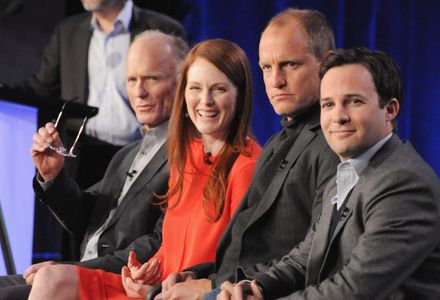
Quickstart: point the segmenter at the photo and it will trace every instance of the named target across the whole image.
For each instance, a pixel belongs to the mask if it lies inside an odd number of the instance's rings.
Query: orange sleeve
[[[164,255],[165,257],[162,245],[155,254],[155,255],[148,260],[149,264],[154,258],[155,260],[155,258],[161,261],[161,262],[163,266],[164,260]]]

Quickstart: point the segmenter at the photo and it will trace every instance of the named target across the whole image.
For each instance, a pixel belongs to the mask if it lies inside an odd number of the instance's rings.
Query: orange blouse
[[[169,208],[165,214],[162,231],[162,245],[153,257],[161,260],[164,270],[161,280],[162,281],[172,272],[177,272],[197,264],[214,261],[217,243],[250,184],[257,159],[261,151],[260,145],[249,139],[246,150],[251,156],[239,155],[229,173],[223,214],[215,223],[208,220],[203,207],[203,191],[217,157],[211,157],[212,164],[205,164],[202,140],[194,140],[190,145],[188,154],[192,155],[192,160],[188,159],[184,169],[184,180],[181,198],[177,205],[177,194],[173,195],[169,201]],[[92,270],[78,267],[80,293],[81,299],[128,299],[122,286],[120,275],[97,270]],[[174,186],[177,179],[171,171],[170,187]]]

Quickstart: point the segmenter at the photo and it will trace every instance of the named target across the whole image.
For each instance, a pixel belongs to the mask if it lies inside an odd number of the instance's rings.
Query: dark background
[[[337,47],[348,47],[363,46],[387,52],[398,62],[402,69],[402,77],[405,89],[404,101],[398,125],[398,133],[402,138],[410,140],[421,154],[440,175],[440,119],[440,61],[438,57],[440,50],[440,2],[433,0],[306,0],[299,1],[287,0],[180,0],[144,1],[133,1],[140,6],[168,14],[184,24],[191,42],[195,43],[208,38],[225,38],[234,41],[246,51],[253,68],[255,98],[254,102],[253,129],[260,142],[264,143],[270,135],[280,128],[279,117],[274,114],[266,97],[258,64],[258,44],[260,33],[271,16],[288,7],[317,9],[325,14],[334,27]],[[23,0],[24,10],[16,15],[3,17],[0,21],[0,82],[13,83],[23,80],[36,71],[41,60],[42,51],[57,22],[66,16],[82,12],[80,0]],[[35,260],[43,258],[61,258],[60,242],[61,238],[59,226],[50,215],[43,213],[47,210],[38,203],[36,205],[34,255]],[[0,13],[4,11],[6,0],[0,0]]]

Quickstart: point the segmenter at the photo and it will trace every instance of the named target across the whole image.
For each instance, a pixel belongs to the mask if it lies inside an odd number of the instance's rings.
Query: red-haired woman
[[[257,158],[261,150],[260,146],[249,136],[249,124],[251,116],[252,100],[251,74],[248,61],[242,49],[230,41],[217,39],[200,42],[189,52],[183,64],[170,121],[168,143],[168,160],[170,167],[170,178],[169,191],[163,198],[163,205],[166,210],[162,233],[162,245],[155,255],[145,264],[141,266],[136,260],[134,256],[130,255],[128,267],[124,267],[121,275],[71,266],[59,266],[50,276],[62,276],[62,280],[58,279],[59,284],[31,291],[31,299],[60,299],[59,295],[66,295],[66,289],[71,289],[71,299],[124,299],[130,296],[143,298],[153,284],[158,284],[171,273],[197,264],[214,261],[216,245],[250,183]],[[51,278],[36,278],[35,281],[47,281]]]

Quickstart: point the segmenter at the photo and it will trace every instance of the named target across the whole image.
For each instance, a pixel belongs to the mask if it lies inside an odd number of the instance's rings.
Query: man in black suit
[[[323,63],[321,70],[321,124],[326,139],[333,150],[340,158],[336,177],[327,186],[324,193],[322,215],[308,233],[306,239],[267,271],[253,276],[256,280],[250,284],[247,280],[234,286],[228,282],[223,285],[221,299],[243,299],[243,290],[259,299],[273,299],[283,297],[290,299],[416,299],[421,300],[440,299],[440,181],[430,166],[423,160],[410,143],[402,141],[394,132],[395,121],[400,110],[402,91],[398,66],[385,53],[361,48],[334,51]]]
[[[49,144],[61,144],[57,130],[52,123],[48,123],[35,134],[32,149],[33,160],[38,170],[38,174],[34,180],[34,188],[41,201],[47,205],[67,229],[85,235],[82,246],[82,261],[76,264],[86,267],[118,273],[127,262],[129,250],[136,251],[139,260],[145,261],[156,252],[161,242],[161,212],[156,203],[156,195],[165,194],[168,186],[168,176],[166,148],[165,144],[169,117],[176,87],[179,65],[183,60],[188,48],[184,40],[156,31],[146,31],[137,37],[129,49],[126,72],[127,90],[131,105],[142,127],[143,139],[126,146],[115,155],[101,181],[84,191],[63,170],[64,158],[49,148]],[[7,299],[20,292],[21,297],[27,297],[31,286],[0,289],[0,299]],[[29,285],[39,269],[56,262],[44,262],[32,266],[24,273],[24,278]],[[9,277],[0,278],[0,287],[25,283],[23,278]]]
[[[112,156],[122,147],[141,137],[138,131],[139,123],[129,104],[124,81],[124,69],[126,52],[135,35],[145,30],[154,29],[185,38],[184,29],[177,21],[160,13],[141,9],[133,5],[132,0],[81,0],[87,12],[67,18],[59,23],[45,49],[43,59],[39,71],[21,86],[28,90],[47,96],[60,98],[65,100],[77,98],[77,102],[99,107],[99,114],[88,121],[84,135],[80,141],[77,158],[66,160],[66,169],[75,179],[81,188],[86,189],[102,178]],[[71,145],[78,129],[78,120],[67,120],[62,136],[67,145]]]
[[[186,272],[171,274],[163,284],[163,298],[197,294],[201,295],[220,285],[224,280],[234,280],[236,266],[241,265],[252,267],[256,262],[268,262],[283,255],[303,239],[309,226],[319,212],[322,193],[326,182],[334,175],[337,162],[337,158],[326,143],[319,124],[319,66],[326,53],[334,47],[334,39],[332,29],[322,14],[316,11],[289,9],[272,18],[262,34],[259,49],[259,58],[268,97],[276,113],[283,117],[282,122],[283,130],[272,137],[266,144],[258,161],[253,180],[248,191],[218,245],[215,262],[194,267]],[[245,271],[252,273],[252,268]]]

